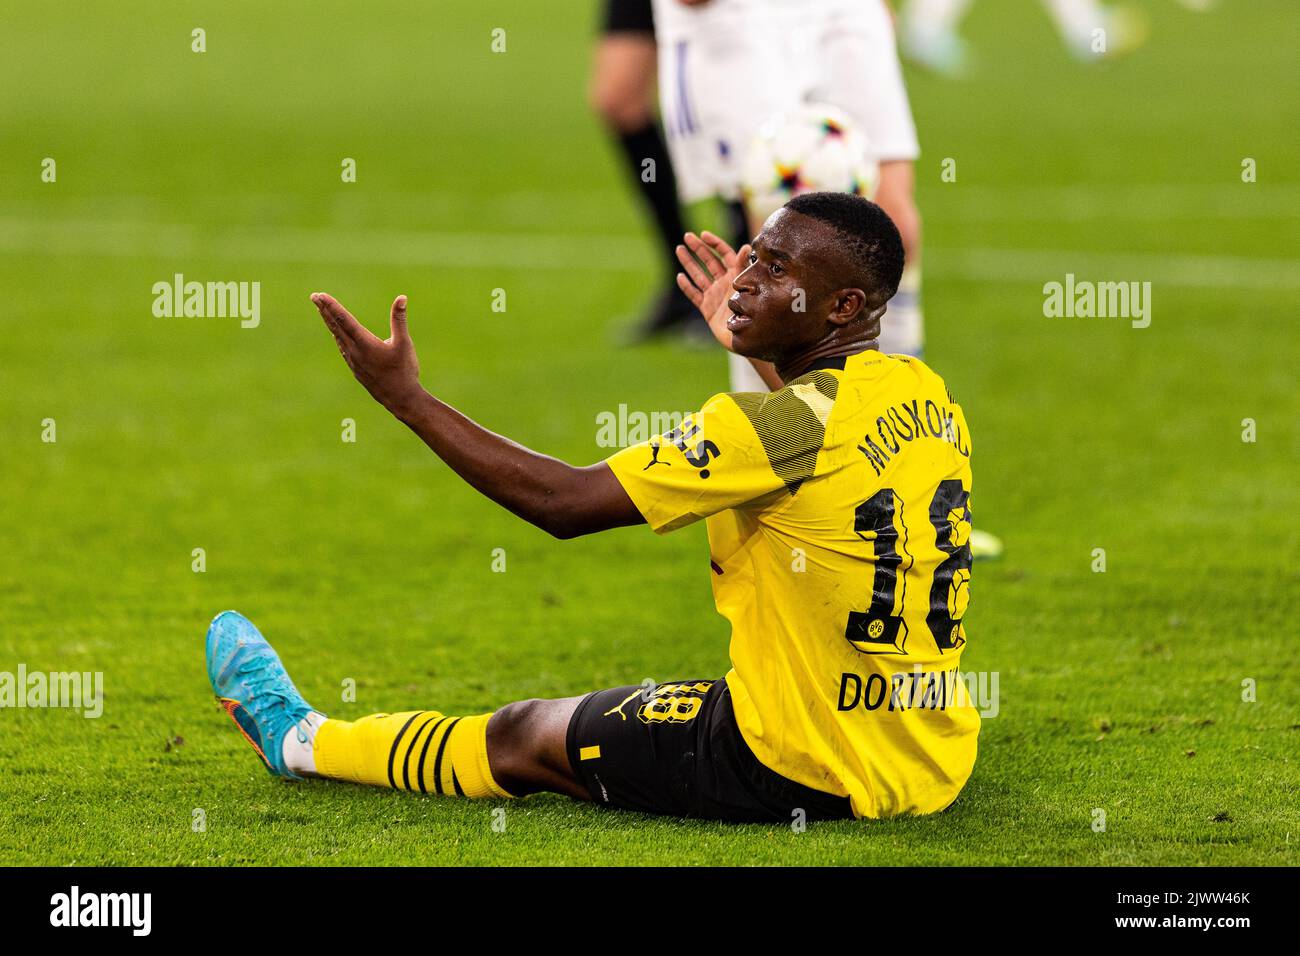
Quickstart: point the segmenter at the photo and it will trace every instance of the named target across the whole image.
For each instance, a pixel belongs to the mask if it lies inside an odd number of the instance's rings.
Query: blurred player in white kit
[[[874,200],[890,215],[902,235],[907,263],[900,287],[882,323],[880,350],[920,356],[924,341],[920,294],[920,218],[914,199],[914,164],[919,148],[896,50],[891,16],[883,0],[654,0],[654,20],[658,45],[660,109],[682,201],[693,202],[716,196],[738,205],[744,152],[765,120],[809,102],[830,104],[844,111],[865,135],[881,174]],[[746,360],[730,355],[734,391],[762,390],[770,386]],[[761,223],[749,223],[746,235],[730,237],[737,241],[751,238]]]

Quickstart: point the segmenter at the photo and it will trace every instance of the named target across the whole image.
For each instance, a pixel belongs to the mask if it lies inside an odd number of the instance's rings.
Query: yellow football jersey
[[[651,527],[661,534],[706,517],[716,607],[732,623],[729,682],[740,732],[759,760],[774,771],[809,787],[849,798],[858,817],[941,811],[955,799],[974,767],[980,719],[957,669],[966,639],[961,620],[970,594],[971,442],[964,414],[940,377],[919,360],[872,351],[823,363],[777,392],[718,394],[671,432],[616,453],[606,461]]]

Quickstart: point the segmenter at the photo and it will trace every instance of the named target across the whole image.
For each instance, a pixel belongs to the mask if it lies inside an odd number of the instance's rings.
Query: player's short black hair
[[[785,204],[785,208],[824,222],[834,227],[844,238],[852,260],[860,270],[859,280],[868,296],[878,297],[873,307],[884,303],[896,293],[902,274],[904,254],[901,238],[897,228],[888,215],[875,203],[854,194],[837,192],[811,192],[794,197]]]

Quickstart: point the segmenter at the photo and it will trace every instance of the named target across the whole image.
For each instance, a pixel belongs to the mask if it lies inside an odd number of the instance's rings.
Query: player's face
[[[802,350],[821,340],[828,332],[828,315],[835,298],[826,294],[826,273],[831,264],[825,250],[837,239],[832,226],[785,208],[777,210],[765,223],[754,242],[749,265],[733,281],[733,293],[728,303],[734,314],[727,324],[733,335],[733,351],[744,356],[773,361]]]

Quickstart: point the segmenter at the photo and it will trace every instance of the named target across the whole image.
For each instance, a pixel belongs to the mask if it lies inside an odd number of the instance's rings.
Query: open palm
[[[727,303],[733,291],[732,282],[747,266],[751,247],[747,244],[734,251],[727,242],[711,232],[706,231],[699,235],[689,232],[684,237],[685,244],[676,246],[676,254],[685,271],[677,275],[678,286],[702,314],[714,335],[724,348],[731,349],[732,333],[727,327],[727,321],[733,313]]]

